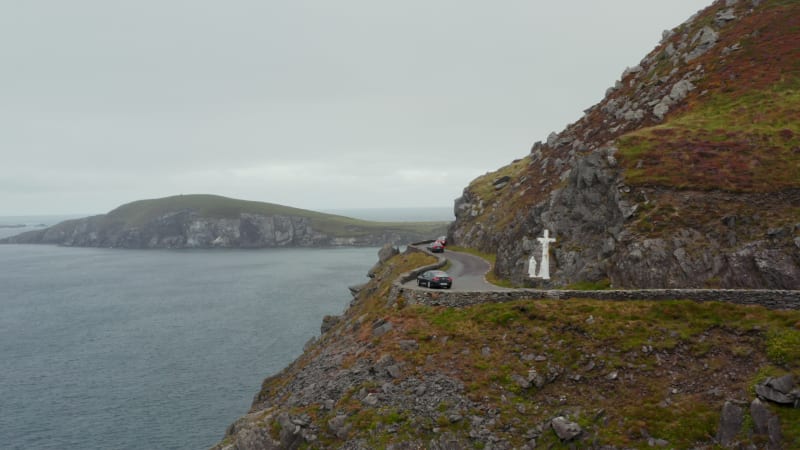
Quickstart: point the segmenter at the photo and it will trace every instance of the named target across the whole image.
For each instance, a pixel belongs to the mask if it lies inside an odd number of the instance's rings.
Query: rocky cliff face
[[[276,449],[466,449],[602,448],[609,449],[660,447],[669,448],[794,448],[800,441],[796,410],[800,397],[797,384],[798,362],[798,311],[770,311],[764,308],[721,303],[567,300],[528,300],[452,308],[423,307],[388,301],[390,286],[401,274],[436,260],[431,256],[409,251],[398,255],[393,253],[371,270],[372,280],[360,289],[347,311],[340,317],[324,319],[320,336],[308,342],[302,355],[286,369],[264,380],[248,414],[231,424],[215,450]]]
[[[532,147],[530,155],[471,183],[454,205],[457,219],[449,231],[452,242],[497,254],[496,273],[520,285],[557,287],[585,283],[626,288],[723,287],[800,289],[800,166],[797,87],[800,83],[800,34],[798,26],[800,6],[797,2],[721,0],[675,29],[664,32],[662,42],[637,65],[626,70],[600,103],[588,109],[580,120]],[[555,234],[549,281],[528,278],[529,257],[542,254],[537,238],[546,229]]]
[[[134,226],[106,215],[67,221],[46,229],[29,232],[0,241],[8,243],[44,243],[71,246],[133,248],[243,248],[294,247],[359,246],[379,246],[387,243],[404,243],[422,238],[416,234],[393,231],[374,232],[350,237],[334,237],[313,229],[310,218],[296,216],[241,213],[237,218],[222,218],[204,217],[192,211],[186,210],[162,215],[140,226]]]

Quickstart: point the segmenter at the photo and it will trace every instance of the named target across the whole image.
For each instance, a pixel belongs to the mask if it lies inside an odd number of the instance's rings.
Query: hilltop
[[[254,248],[291,246],[312,247],[339,246],[380,246],[386,243],[404,243],[433,237],[443,234],[447,224],[443,222],[379,222],[367,221],[269,203],[241,200],[212,195],[181,195],[162,198],[137,201],[123,205],[103,215],[65,221],[45,229],[28,232],[2,240],[0,243],[44,243],[74,246],[140,248],[188,248],[231,247]]]
[[[496,275],[516,285],[562,287],[580,284],[626,288],[800,288],[800,2],[770,0],[766,1],[718,1],[677,28],[663,32],[663,40],[640,63],[626,70],[600,103],[586,110],[585,115],[562,131],[534,144],[529,154],[507,166],[474,180],[463,192],[449,236],[454,243],[496,255]],[[527,279],[527,258],[540,253],[536,238],[546,229],[557,238],[552,250],[550,282]]]

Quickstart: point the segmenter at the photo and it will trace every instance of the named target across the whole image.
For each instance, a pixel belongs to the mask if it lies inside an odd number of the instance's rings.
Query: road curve
[[[659,301],[663,300],[684,299],[701,302],[708,301],[726,302],[747,305],[758,305],[771,309],[800,310],[800,290],[738,289],[632,289],[596,290],[542,289],[527,288],[511,289],[490,284],[485,279],[485,275],[490,269],[490,264],[481,258],[465,253],[446,250],[443,256],[451,263],[446,271],[454,278],[452,289],[447,290],[431,289],[417,286],[415,277],[399,286],[403,289],[418,291],[416,303],[459,307],[482,303],[515,300],[580,298],[617,301],[624,300],[636,301],[641,300]],[[436,291],[442,293],[454,291],[452,296],[442,295],[430,296],[426,293]],[[420,251],[426,251],[424,244],[412,245]],[[490,292],[502,292],[498,296],[494,294],[482,294]]]
[[[491,269],[490,263],[480,257],[465,253],[447,250],[442,254],[451,263],[446,272],[453,278],[452,291],[502,291],[507,289],[488,283],[485,278],[486,273]],[[417,281],[413,279],[402,285],[407,288],[417,288]],[[419,289],[428,289],[423,287],[419,287]]]

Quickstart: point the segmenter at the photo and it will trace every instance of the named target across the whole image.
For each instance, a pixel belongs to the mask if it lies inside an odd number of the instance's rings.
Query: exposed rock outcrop
[[[555,418],[551,421],[551,426],[558,437],[563,441],[571,441],[576,438],[581,434],[582,430],[579,424],[568,420],[565,418],[560,416]]]
[[[728,401],[723,405],[716,440],[723,448],[742,448],[740,438],[748,432],[753,434],[761,441],[766,443],[765,449],[777,450],[784,447],[780,417],[770,410],[770,403],[786,407],[800,408],[800,388],[796,385],[792,373],[776,378],[770,377],[755,386],[757,397],[749,404],[749,411],[752,422],[752,429],[747,431],[744,427],[745,417],[745,408],[741,405]]]
[[[665,32],[661,43],[637,65],[628,68],[600,103],[588,109],[580,120],[534,144],[528,156],[474,181],[455,202],[456,220],[448,230],[451,242],[497,255],[495,273],[521,287],[563,287],[579,283],[597,283],[620,288],[746,288],[800,289],[800,221],[796,212],[800,206],[800,185],[795,178],[774,189],[768,183],[755,190],[748,176],[759,165],[760,155],[774,151],[768,133],[787,118],[766,119],[764,130],[751,135],[732,124],[732,130],[709,128],[702,117],[672,125],[694,111],[738,88],[737,99],[800,77],[788,62],[796,58],[799,41],[793,7],[779,2],[718,2],[675,29]],[[550,280],[530,279],[527,269],[528,259],[542,253],[537,239],[546,228],[557,239],[551,250]],[[648,139],[661,145],[664,153],[653,160],[632,157],[646,132]],[[675,171],[638,183],[636,175],[649,172],[671,158],[678,160]],[[769,68],[744,57],[754,52],[777,63]],[[739,102],[739,111],[759,111],[770,106]],[[796,135],[795,128],[788,128],[774,137],[781,141]],[[789,145],[786,158],[798,158]],[[713,154],[715,164],[700,167]],[[672,180],[668,177],[679,172],[690,173]]]
[[[368,275],[371,279],[374,275],[378,268],[392,257],[399,254],[399,248],[391,244],[384,244],[378,253],[378,261],[373,268],[368,271]]]
[[[775,403],[792,406],[796,408],[800,408],[800,388],[795,383],[794,378],[790,373],[784,376],[776,378],[771,377],[756,387],[756,392],[759,397]]]

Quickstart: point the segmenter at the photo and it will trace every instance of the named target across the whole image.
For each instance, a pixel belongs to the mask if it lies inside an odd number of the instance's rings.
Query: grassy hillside
[[[714,52],[698,59],[697,64],[706,66],[706,74],[698,83],[695,95],[664,124],[639,130],[621,138],[620,147],[626,161],[626,177],[632,184],[657,184],[687,189],[720,189],[744,192],[763,192],[800,187],[800,3],[771,1],[767,12],[741,20],[736,26],[742,30],[725,30],[718,47],[737,48],[724,58]]]
[[[665,124],[639,130],[620,138],[620,150],[625,162],[627,182],[632,185],[658,185],[684,189],[706,190],[719,189],[732,192],[769,192],[800,188],[800,78],[763,91],[752,91],[740,96],[719,95],[697,108]]]
[[[236,218],[243,213],[266,215],[278,215],[304,217],[310,219],[314,229],[335,236],[355,236],[381,230],[413,231],[429,235],[433,238],[445,228],[447,222],[378,222],[361,220],[269,203],[235,199],[213,195],[201,195],[181,195],[162,198],[136,201],[121,206],[109,212],[107,216],[110,221],[122,222],[130,226],[141,226],[165,214],[189,210],[203,217],[222,218]]]
[[[599,103],[586,110],[580,119],[532,146],[530,154],[472,181],[457,206],[457,218],[450,230],[453,243],[497,255],[496,275],[522,283],[528,282],[523,262],[528,256],[518,243],[529,242],[545,228],[559,235],[552,248],[557,268],[550,273],[556,285],[608,279],[615,283],[650,287],[676,285],[741,287],[740,279],[749,287],[796,286],[800,224],[800,1],[765,0],[758,2],[715,2],[685,23],[664,33],[662,41],[634,67],[626,71]],[[624,276],[614,269],[633,256],[641,255],[638,272]],[[752,254],[767,254],[774,267],[763,267],[740,260]],[[747,275],[735,272],[745,266]],[[773,278],[767,272],[785,274]]]
[[[749,14],[740,6],[736,11],[737,20],[720,26],[715,25],[716,15],[726,9],[725,2],[716,2],[693,21],[673,29],[672,37],[661,42],[646,59],[651,64],[634,80],[628,77],[599,104],[588,110],[586,116],[568,127],[561,135],[573,135],[582,145],[570,149],[602,147],[611,143],[620,150],[615,155],[623,166],[625,183],[631,186],[656,186],[670,189],[707,191],[718,190],[735,193],[768,193],[800,188],[800,2],[787,0],[764,0],[756,12]],[[516,222],[515,212],[527,205],[543,201],[552,190],[559,187],[560,165],[554,166],[553,161],[570,159],[568,154],[555,153],[545,144],[535,159],[529,155],[507,166],[473,180],[468,188],[487,205],[499,205],[493,215],[501,225]],[[652,99],[641,94],[689,76],[695,87],[660,121],[652,118]],[[711,50],[689,62],[669,55],[681,55],[705,26],[717,29],[720,37]],[[607,108],[611,104],[636,103],[646,114],[641,121],[620,123]],[[520,190],[494,189],[493,182],[501,176],[509,176],[512,183],[520,183]]]
[[[583,448],[610,445],[619,448],[648,448],[651,437],[669,442],[668,448],[712,448],[723,404],[730,399],[748,402],[754,398],[754,385],[767,377],[800,372],[800,311],[772,311],[759,307],[675,300],[662,302],[638,301],[612,302],[578,299],[516,301],[459,308],[398,305],[386,306],[391,281],[400,274],[431,261],[421,254],[401,254],[382,267],[339,324],[282,373],[266,379],[249,418],[251,425],[279,439],[282,427],[274,421],[281,410],[318,424],[317,442],[307,448],[338,448],[357,441],[366,448],[381,448],[402,442],[425,446],[445,435],[458,440],[460,448],[483,448],[493,438],[519,448],[535,436],[536,448]],[[373,366],[374,378],[354,377],[332,406],[319,399],[306,404],[294,398],[299,389],[321,389],[327,382],[312,370],[322,366],[330,376]],[[444,390],[425,393],[424,398],[434,398],[432,409],[416,407],[423,401],[411,391],[408,404],[399,399],[414,380],[437,379],[441,385],[463,386],[457,394]],[[769,407],[780,418],[786,448],[800,447],[800,409]],[[546,424],[560,414],[581,425],[585,433],[575,447],[562,443]],[[380,361],[393,361],[401,370],[389,381],[380,381]],[[345,414],[349,432],[336,436],[325,424]],[[752,419],[747,415],[742,443],[764,444],[751,435]],[[368,393],[386,393],[377,405],[364,404],[363,397]],[[392,330],[376,337],[373,323],[392,323]],[[542,381],[526,387],[517,381],[534,373]],[[234,443],[231,435],[222,444]]]

